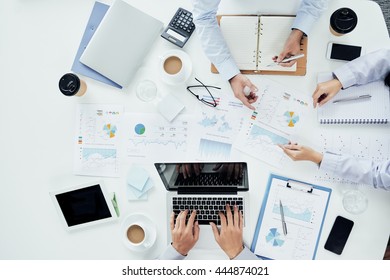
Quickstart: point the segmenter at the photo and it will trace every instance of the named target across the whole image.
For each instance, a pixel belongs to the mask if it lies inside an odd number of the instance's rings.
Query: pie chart
[[[299,120],[299,116],[294,113],[295,112],[290,111],[286,111],[284,114],[285,117],[289,127],[294,127],[295,125]]]
[[[266,235],[266,242],[272,244],[273,247],[281,247],[284,243],[285,241],[279,238],[281,234],[277,231],[277,228],[271,228],[269,231],[268,235]]]
[[[145,129],[146,130],[144,125],[140,123],[136,125],[134,129],[136,133],[136,134],[141,135],[145,133]]]

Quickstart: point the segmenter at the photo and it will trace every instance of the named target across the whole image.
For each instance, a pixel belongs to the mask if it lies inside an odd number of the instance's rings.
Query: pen
[[[281,218],[283,230],[284,235],[287,235],[287,228],[285,220],[284,212],[283,207],[281,200],[279,200],[280,204],[279,203],[280,209]]]
[[[371,98],[371,95],[367,94],[366,95],[362,95],[355,97],[349,97],[336,100],[333,101],[333,103],[337,103],[341,102],[352,101],[356,100],[365,99]]]
[[[272,64],[267,65],[267,67],[275,65],[280,65],[278,64],[283,63],[298,59],[304,57],[304,54],[298,54],[300,55],[292,56],[288,58],[283,59],[282,61],[278,63],[279,62],[270,63]]]

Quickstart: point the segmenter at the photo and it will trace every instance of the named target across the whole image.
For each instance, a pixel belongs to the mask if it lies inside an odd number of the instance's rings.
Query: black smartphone
[[[326,57],[329,59],[333,59],[340,60],[350,61],[359,57],[363,54],[363,50],[361,46],[348,45],[344,44],[334,43],[332,42],[328,44],[327,53]]]
[[[331,230],[327,240],[324,247],[325,249],[330,251],[336,254],[341,255],[354,224],[354,222],[348,219],[341,216],[337,216]]]

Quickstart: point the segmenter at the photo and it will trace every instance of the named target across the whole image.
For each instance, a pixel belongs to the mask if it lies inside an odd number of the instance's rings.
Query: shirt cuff
[[[244,249],[232,260],[258,260],[259,258],[245,246],[244,245]]]
[[[342,85],[343,89],[347,88],[356,84],[357,84],[356,78],[355,76],[347,64],[344,65],[336,69],[333,73],[335,75]]]
[[[305,12],[298,12],[296,17],[294,20],[292,27],[292,29],[297,29],[301,31],[306,35],[308,36],[310,32],[311,28],[315,23],[317,19],[318,18],[313,17],[312,15]]]
[[[171,245],[169,245],[164,252],[160,255],[159,259],[164,260],[181,260],[185,259],[186,256],[181,255],[180,253],[176,251],[176,249]]]
[[[327,151],[323,154],[323,158],[320,165],[319,170],[329,172],[331,172],[333,175],[337,169],[338,164],[338,160],[339,156],[338,154],[331,153]]]
[[[234,77],[235,76],[240,73],[240,71],[237,66],[233,58],[229,58],[221,63],[213,65],[217,68],[217,69],[222,78],[227,81]]]

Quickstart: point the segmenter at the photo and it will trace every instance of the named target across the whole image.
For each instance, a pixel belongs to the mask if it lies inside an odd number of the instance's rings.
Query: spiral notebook
[[[221,30],[222,34],[237,65],[243,74],[262,74],[285,75],[306,75],[307,51],[307,37],[303,38],[301,44],[301,52],[306,55],[302,58],[297,60],[297,63],[290,67],[283,67],[273,63],[272,58],[283,50],[285,43],[291,32],[291,27],[295,18],[294,16],[253,15],[222,15],[217,17]],[[217,73],[217,69],[212,65],[212,72]]]
[[[318,108],[318,121],[322,124],[387,124],[390,120],[390,94],[389,87],[384,84],[383,80],[379,80],[363,85],[350,87],[341,91],[332,99],[322,106]],[[320,73],[318,76],[318,82],[322,82],[330,80],[333,78],[331,73]],[[364,96],[372,96],[368,98],[357,98],[364,95]],[[345,100],[340,102],[335,102],[335,101]]]

